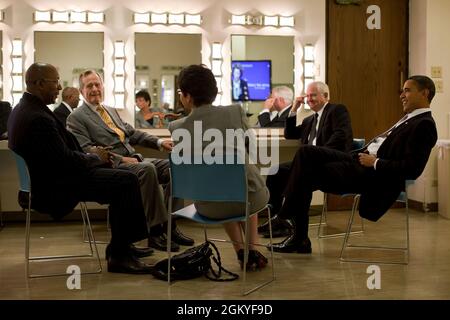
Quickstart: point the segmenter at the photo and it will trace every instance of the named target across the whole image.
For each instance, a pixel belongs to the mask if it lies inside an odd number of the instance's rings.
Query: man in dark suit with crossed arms
[[[305,96],[297,97],[288,117],[286,120],[284,135],[286,139],[299,139],[302,145],[316,145],[346,152],[350,151],[353,137],[352,132],[350,116],[345,106],[341,104],[335,104],[329,103],[330,95],[328,86],[322,82],[314,82],[308,85]],[[277,174],[268,176],[266,184],[270,192],[270,198],[269,203],[272,207],[273,212],[277,214],[280,210],[283,198],[283,192],[289,179],[292,162],[286,162],[279,165]],[[275,236],[286,236],[290,234],[290,229],[292,226],[289,221],[280,220],[275,214],[272,225]],[[297,126],[297,111],[300,107],[300,115],[305,112],[304,107],[305,100],[314,113],[303,120],[299,126]],[[268,234],[267,223],[259,227],[259,231],[265,235]]]
[[[146,220],[137,176],[129,171],[111,168],[110,153],[101,148],[92,149],[92,154],[84,153],[75,138],[46,106],[55,102],[61,88],[58,71],[54,66],[48,64],[34,63],[28,69],[25,76],[27,89],[17,106],[13,110],[8,122],[9,148],[25,159],[31,177],[32,199],[31,205],[33,209],[49,214],[55,219],[59,219],[72,211],[79,201],[91,201],[109,205],[111,228],[111,240],[106,252],[109,272],[130,273],[150,273],[152,268],[139,260],[145,252],[133,246],[133,243],[147,238],[148,234]]]
[[[432,80],[425,76],[412,76],[405,82],[400,98],[406,115],[389,130],[375,138],[362,149],[351,154],[325,148],[307,145],[299,148],[294,159],[290,176],[285,192],[285,200],[279,214],[283,218],[293,217],[295,221],[294,234],[285,239],[282,243],[274,245],[274,251],[281,252],[289,252],[310,253],[311,249],[308,237],[308,213],[313,191],[318,190],[333,193],[361,193],[360,206],[360,216],[375,222],[389,209],[405,186],[405,180],[413,180],[419,177],[426,165],[431,151],[437,140],[436,126],[431,114],[430,104],[435,94],[435,86]]]

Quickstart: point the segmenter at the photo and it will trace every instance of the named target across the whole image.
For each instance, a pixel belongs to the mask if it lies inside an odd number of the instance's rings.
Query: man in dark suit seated
[[[273,89],[271,95],[264,103],[263,109],[260,113],[258,117],[258,123],[260,127],[283,128],[285,127],[285,122],[289,115],[291,109],[294,96],[292,89],[286,86],[278,86]]]
[[[301,145],[315,145],[345,152],[350,151],[353,138],[350,116],[345,106],[341,104],[335,104],[329,103],[330,94],[328,85],[322,82],[314,82],[308,85],[305,96],[297,97],[288,117],[286,120],[284,135],[286,139],[299,139]],[[279,219],[277,215],[281,207],[283,196],[283,192],[289,179],[292,162],[286,162],[279,165],[278,172],[274,175],[268,175],[266,183],[270,193],[270,198],[269,202],[275,215],[272,222],[272,226],[275,236],[287,236],[291,234],[292,224],[289,220],[285,221]],[[268,222],[259,227],[259,232],[268,237]],[[299,117],[303,117],[305,112],[308,116],[301,121],[297,119],[297,109]],[[306,111],[304,107],[305,99],[311,110],[312,111]],[[302,122],[300,123],[297,127],[297,122]]]
[[[74,136],[68,132],[47,106],[55,102],[61,88],[58,71],[53,65],[34,63],[28,69],[25,76],[27,89],[19,103],[12,112],[8,122],[9,148],[24,158],[28,166],[32,185],[32,208],[40,212],[49,213],[54,219],[59,219],[71,212],[80,201],[92,201],[110,205],[111,239],[106,251],[109,272],[132,273],[150,273],[151,268],[138,259],[143,256],[148,255],[147,251],[134,247],[132,243],[148,238],[148,233],[137,176],[130,172],[111,168],[110,154],[99,147],[90,154],[84,153]]]
[[[11,105],[9,102],[5,101],[0,101],[0,140],[6,140],[7,138],[7,123],[9,116],[11,112]]]
[[[284,192],[285,200],[279,214],[281,218],[293,218],[295,222],[294,233],[282,242],[274,245],[274,251],[307,253],[311,253],[311,244],[308,237],[308,213],[313,191],[318,190],[334,193],[356,193],[361,194],[359,211],[362,217],[375,222],[389,209],[405,186],[405,180],[414,180],[420,176],[426,165],[431,151],[437,140],[437,133],[436,126],[431,114],[430,104],[435,94],[435,86],[432,80],[425,76],[412,76],[405,82],[400,98],[406,115],[392,127],[372,140],[362,149],[356,152],[348,153],[315,146],[306,146],[300,147],[295,156],[287,185]]]
[[[62,101],[60,105],[53,110],[56,116],[65,126],[67,118],[78,105],[80,100],[79,97],[80,93],[78,89],[74,87],[65,87],[62,92]]]

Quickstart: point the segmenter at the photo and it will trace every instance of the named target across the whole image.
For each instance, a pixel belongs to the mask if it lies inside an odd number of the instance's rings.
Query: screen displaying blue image
[[[267,99],[271,92],[271,60],[265,60],[251,61],[249,60],[233,60],[231,65],[232,69],[231,79],[232,97],[232,101],[263,101]]]

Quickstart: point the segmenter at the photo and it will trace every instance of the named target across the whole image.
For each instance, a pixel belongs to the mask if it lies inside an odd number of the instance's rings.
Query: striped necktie
[[[111,129],[118,135],[121,142],[124,142],[125,138],[125,134],[124,134],[123,130],[122,130],[116,126],[116,125],[113,121],[110,116],[104,108],[100,105],[99,105],[96,110],[97,110],[102,119],[107,126]]]

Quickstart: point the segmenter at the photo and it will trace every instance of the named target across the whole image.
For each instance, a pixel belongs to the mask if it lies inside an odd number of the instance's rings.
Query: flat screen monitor
[[[232,60],[231,65],[232,69],[231,78],[232,100],[235,101],[263,101],[267,99],[271,92],[271,60]]]

